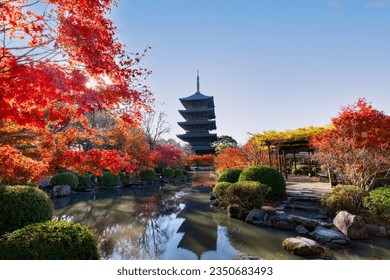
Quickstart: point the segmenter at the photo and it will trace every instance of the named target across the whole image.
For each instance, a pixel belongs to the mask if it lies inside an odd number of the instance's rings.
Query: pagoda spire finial
[[[199,75],[199,70],[197,70],[197,92],[200,92]]]

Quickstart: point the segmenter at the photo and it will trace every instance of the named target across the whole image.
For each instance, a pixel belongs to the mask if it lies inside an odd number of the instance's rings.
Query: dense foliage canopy
[[[40,0],[36,1],[20,0],[10,0],[0,2],[0,158],[8,161],[0,167],[1,183],[17,183],[36,182],[39,177],[57,167],[66,167],[100,174],[103,167],[117,173],[122,169],[133,170],[142,159],[134,158],[132,153],[127,150],[103,144],[117,136],[111,131],[121,132],[123,138],[130,128],[139,124],[142,110],[149,112],[152,99],[148,89],[141,81],[149,71],[139,66],[139,62],[146,52],[129,55],[116,36],[116,28],[108,17],[112,7],[117,2],[112,0]],[[111,128],[95,122],[95,116],[101,112],[110,115]]]

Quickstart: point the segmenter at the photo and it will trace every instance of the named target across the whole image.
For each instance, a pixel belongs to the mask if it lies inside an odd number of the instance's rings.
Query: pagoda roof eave
[[[198,91],[199,92],[197,92],[190,96],[182,98],[178,98],[182,101],[191,101],[208,100],[213,99],[213,97],[212,96],[208,96],[204,95]]]
[[[179,98],[180,102],[182,103],[185,108],[188,103],[188,105],[194,102],[203,101],[208,102],[208,106],[209,108],[213,108],[215,107],[214,102],[214,98],[211,96],[206,96],[200,93],[201,92],[196,92],[196,93],[190,96],[183,98]]]
[[[207,115],[208,113],[208,119],[215,119],[215,112],[213,108],[209,108],[211,109],[199,109],[183,110],[179,110],[179,112],[187,121],[187,117],[189,117],[193,114],[196,114],[203,113]]]
[[[214,147],[208,146],[191,146],[192,149],[198,151],[214,151],[215,149]]]

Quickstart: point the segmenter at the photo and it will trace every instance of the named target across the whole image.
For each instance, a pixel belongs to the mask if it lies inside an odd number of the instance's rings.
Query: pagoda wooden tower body
[[[207,96],[200,93],[199,88],[199,73],[197,79],[197,92],[190,96],[184,98],[180,98],[180,101],[185,109],[178,111],[186,121],[178,122],[178,125],[182,127],[187,133],[177,135],[178,138],[186,142],[188,142],[196,154],[207,154],[214,153],[214,147],[211,146],[211,142],[217,141],[217,134],[209,131],[216,130],[215,111],[214,100],[212,96]]]

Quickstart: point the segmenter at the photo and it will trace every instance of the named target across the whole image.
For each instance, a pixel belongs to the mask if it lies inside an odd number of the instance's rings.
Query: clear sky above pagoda
[[[218,134],[232,136],[240,143],[244,143],[248,137],[247,132],[256,133],[272,129],[278,130],[293,129],[310,125],[324,125],[330,122],[330,118],[337,115],[341,106],[354,102],[357,98],[365,96],[376,108],[390,114],[390,1],[348,0],[343,1],[305,0],[185,0],[121,0],[118,7],[114,9],[112,17],[119,30],[120,38],[132,52],[141,51],[149,44],[152,48],[142,64],[154,72],[146,79],[158,102],[164,103],[157,108],[168,114],[168,120],[172,127],[171,135],[165,136],[173,138],[184,131],[176,124],[183,119],[177,111],[182,108],[179,99],[196,93],[196,70],[200,69],[200,93],[214,97]]]

